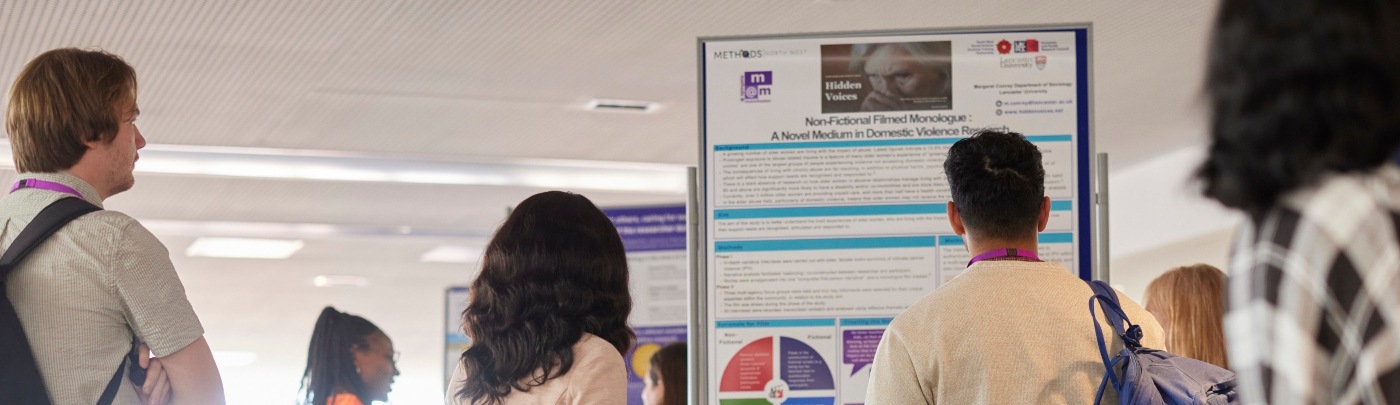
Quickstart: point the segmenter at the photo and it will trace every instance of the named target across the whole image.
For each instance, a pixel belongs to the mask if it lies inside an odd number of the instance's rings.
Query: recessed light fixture
[[[257,357],[256,353],[244,351],[213,351],[212,354],[217,366],[221,368],[228,367],[238,367],[250,365],[256,361]]]
[[[420,262],[453,263],[473,263],[480,259],[483,254],[483,249],[479,247],[475,247],[452,245],[441,245],[430,250],[420,255]]]
[[[369,282],[367,278],[361,276],[343,275],[318,275],[313,280],[313,284],[317,287],[331,288],[336,287],[362,287],[367,286]]]
[[[683,165],[627,162],[511,158],[481,158],[470,160],[424,156],[386,156],[377,154],[307,150],[148,144],[141,152],[141,160],[136,166],[136,172],[183,175],[300,180],[487,186],[517,186],[568,190],[579,189],[667,194],[684,194],[687,190],[686,169]],[[0,167],[14,167],[9,141],[0,140]]]
[[[302,248],[305,243],[301,240],[271,239],[216,237],[200,237],[186,249],[186,256],[193,257],[235,258],[270,259],[286,259]]]
[[[644,113],[651,113],[661,109],[661,104],[657,102],[634,100],[610,99],[593,99],[584,104],[584,109],[592,111],[621,112]]]

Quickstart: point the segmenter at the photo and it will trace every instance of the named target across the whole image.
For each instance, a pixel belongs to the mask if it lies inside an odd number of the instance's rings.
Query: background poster
[[[648,374],[652,355],[665,344],[687,340],[689,264],[687,260],[686,210],[684,205],[624,208],[605,208],[604,212],[615,223],[627,254],[632,286],[633,308],[631,322],[638,341],[625,357],[628,368],[628,405],[642,405],[640,394],[644,386],[642,379]]]
[[[1046,171],[1046,194],[1051,200],[1051,221],[1039,238],[1040,256],[1086,279],[1090,273],[1090,164],[1088,28],[1060,28],[934,33],[821,34],[793,37],[702,39],[702,196],[704,283],[702,292],[705,374],[702,388],[710,402],[726,405],[771,404],[862,404],[874,349],[890,321],[904,309],[965,269],[970,256],[948,221],[947,204],[952,195],[941,167],[951,144],[985,129],[1020,132],[1041,150]]]

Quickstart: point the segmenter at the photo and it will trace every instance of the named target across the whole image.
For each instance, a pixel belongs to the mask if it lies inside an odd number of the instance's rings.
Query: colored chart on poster
[[[729,321],[721,325],[721,336],[717,350],[726,359],[719,377],[718,402],[725,404],[761,403],[768,404],[834,404],[836,390],[834,362],[838,357],[835,319],[819,320],[773,320]]]
[[[863,403],[875,349],[892,318],[965,270],[971,255],[950,222],[951,187],[942,168],[952,145],[985,130],[1018,132],[1039,149],[1045,171],[1045,196],[1050,199],[1049,220],[1039,239],[1039,257],[1085,279],[1091,274],[1092,247],[1090,49],[1088,26],[913,32],[881,32],[700,39],[701,91],[699,194],[700,261],[697,329],[705,334],[701,350],[705,373],[696,379],[703,403]]]

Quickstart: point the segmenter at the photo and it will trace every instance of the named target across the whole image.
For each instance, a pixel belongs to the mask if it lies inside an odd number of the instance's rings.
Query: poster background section
[[[715,323],[717,342],[715,352],[719,375],[719,393],[714,402],[724,405],[766,405],[777,399],[786,404],[834,404],[836,397],[836,366],[839,362],[835,319],[782,319],[767,320],[722,321]]]
[[[445,391],[449,381],[463,352],[470,345],[471,339],[463,332],[461,317],[468,304],[470,296],[468,287],[449,287],[445,293],[445,358],[443,380],[443,390]]]
[[[839,321],[841,337],[840,404],[864,404],[870,372],[869,366],[873,361],[876,349],[885,331],[894,318],[844,318]]]
[[[687,338],[687,325],[682,325],[651,327],[634,327],[633,329],[637,336],[636,345],[625,355],[625,363],[628,369],[628,405],[642,405],[641,394],[644,387],[643,379],[649,375],[651,358],[665,345],[676,342],[685,342]]]
[[[629,322],[637,336],[637,343],[625,356],[628,373],[628,405],[642,405],[641,392],[644,387],[643,379],[649,371],[651,358],[664,344],[687,341],[689,275],[688,274],[686,209],[684,205],[647,207],[611,208],[602,209],[617,228],[627,254],[633,304],[633,310]]]
[[[821,46],[821,67],[822,113],[877,111],[922,111],[951,109],[954,104],[951,84],[953,76],[951,41],[930,41],[925,42],[830,44]]]

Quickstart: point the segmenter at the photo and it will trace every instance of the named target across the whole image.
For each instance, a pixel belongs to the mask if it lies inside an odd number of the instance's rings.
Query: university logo
[[[1043,55],[1035,56],[1035,62],[1036,68],[1040,70],[1044,70],[1046,66],[1047,61],[1047,57]]]
[[[771,88],[773,81],[773,71],[753,71],[743,73],[741,80],[741,100],[744,102],[768,102],[771,95]]]
[[[1013,44],[1014,53],[1035,53],[1039,52],[1039,42],[1034,39],[1029,39],[1024,41],[1015,41]]]
[[[996,46],[998,54],[1007,54],[1012,52],[1013,47],[1010,41],[1004,40],[999,41]]]

